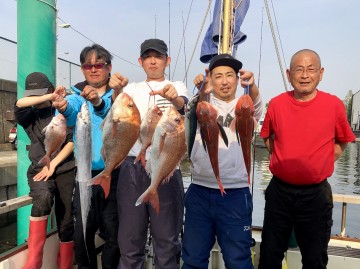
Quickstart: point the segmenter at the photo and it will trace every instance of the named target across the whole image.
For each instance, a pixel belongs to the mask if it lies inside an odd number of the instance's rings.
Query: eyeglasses
[[[303,74],[305,72],[311,74],[312,74],[316,73],[319,69],[320,68],[316,68],[310,67],[306,69],[301,67],[298,67],[298,68],[291,70],[294,72],[299,75],[299,74]]]
[[[98,69],[102,69],[108,65],[108,63],[97,63],[95,64],[83,64],[82,67],[83,68],[86,70],[92,70],[92,68]]]

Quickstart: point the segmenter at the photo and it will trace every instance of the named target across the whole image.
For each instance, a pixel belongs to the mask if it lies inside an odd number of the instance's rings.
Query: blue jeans
[[[191,184],[185,196],[185,221],[183,242],[182,249],[182,257],[184,262],[182,269],[198,268],[199,269],[207,269],[211,250],[215,242],[216,237],[222,252],[225,263],[226,269],[249,269],[253,268],[250,249],[252,241],[251,235],[252,213],[253,206],[252,199],[249,188],[233,189],[226,189],[226,194],[222,197],[219,189],[212,189],[194,184]]]

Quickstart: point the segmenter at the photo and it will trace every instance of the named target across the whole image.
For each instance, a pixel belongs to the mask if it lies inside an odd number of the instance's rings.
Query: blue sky
[[[273,0],[268,4],[275,7],[277,25],[279,30],[286,68],[293,53],[304,48],[313,49],[320,54],[325,72],[319,88],[329,92],[343,99],[349,90],[356,92],[360,89],[359,75],[360,69],[360,15],[360,0],[304,0],[300,1],[288,0]],[[73,28],[92,40],[101,44],[113,53],[137,65],[140,44],[143,40],[155,37],[163,39],[169,44],[169,0],[100,0],[57,0],[58,16],[64,21],[71,24]],[[242,61],[245,69],[253,71],[257,81],[259,76],[259,69],[261,26],[263,19],[261,60],[260,65],[260,89],[265,102],[284,91],[284,87],[263,0],[252,0],[241,30],[247,34],[247,40],[239,46],[236,57]],[[185,72],[195,47],[195,53],[187,75],[189,94],[193,89],[192,80],[196,74],[203,73],[205,66],[199,60],[202,38],[210,22],[210,13],[206,19],[199,43],[195,45],[209,0],[193,0],[185,36],[185,50],[180,45],[183,34],[183,28],[189,12],[191,0],[170,0],[170,53],[173,58],[169,76],[175,80],[184,80]],[[77,63],[81,49],[92,43],[72,29],[64,29],[58,28],[58,53],[63,58]],[[0,9],[0,36],[16,41],[16,10],[17,2],[13,0],[1,0]],[[132,81],[140,81],[146,78],[142,69],[115,57],[113,61],[113,71],[120,71]],[[6,78],[3,71],[8,63],[0,53],[0,78]],[[179,61],[174,68],[177,57]],[[272,16],[273,25],[276,21]]]

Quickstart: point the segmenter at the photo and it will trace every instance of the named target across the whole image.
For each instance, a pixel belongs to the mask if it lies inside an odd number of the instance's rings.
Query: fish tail
[[[38,163],[38,164],[42,164],[48,166],[49,168],[50,162],[50,157],[47,155],[46,155],[41,159],[40,160]]]
[[[155,189],[155,191],[152,191],[148,188],[138,199],[135,204],[135,206],[138,206],[143,203],[150,203],[151,205],[154,209],[157,214],[159,214],[160,207],[159,206],[159,200],[158,193]]]
[[[141,151],[134,161],[134,164],[138,162],[139,161],[140,161],[145,169],[146,166],[145,153]]]
[[[111,176],[103,173],[103,172],[101,173],[89,181],[91,182],[87,183],[90,185],[100,185],[104,191],[105,199],[108,197],[110,190]]]
[[[217,178],[218,183],[222,197],[225,193],[226,194],[225,190],[220,179],[221,178]]]

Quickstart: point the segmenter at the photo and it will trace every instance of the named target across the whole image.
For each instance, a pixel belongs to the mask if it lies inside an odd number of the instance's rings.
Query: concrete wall
[[[17,82],[1,79],[0,80],[0,144],[8,143],[9,130],[14,126],[13,107],[15,102],[17,98]]]
[[[17,197],[17,168],[15,163],[13,166],[10,166],[0,167],[0,202],[5,200],[12,199]]]

